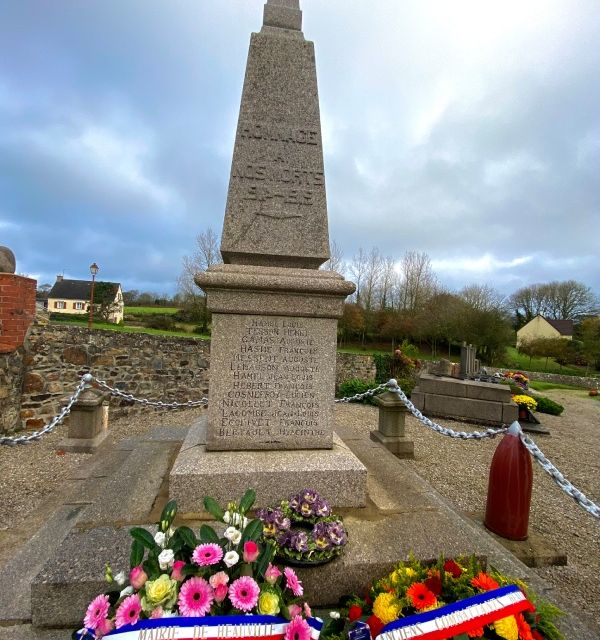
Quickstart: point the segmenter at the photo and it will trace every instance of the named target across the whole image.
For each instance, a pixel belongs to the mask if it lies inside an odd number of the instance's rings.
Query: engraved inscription
[[[240,183],[240,197],[245,200],[255,201],[261,204],[256,214],[277,218],[303,217],[301,208],[310,207],[315,203],[316,191],[322,191],[325,185],[323,172],[304,169],[283,158],[286,153],[273,158],[263,158],[252,162],[234,162],[231,177]],[[319,130],[290,126],[283,124],[241,123],[239,130],[239,137],[254,143],[277,142],[301,146],[320,145]]]
[[[254,437],[263,441],[276,441],[288,438],[301,438],[322,437],[326,434],[322,424],[322,413],[316,389],[320,372],[321,362],[319,355],[320,348],[310,330],[309,325],[304,319],[272,317],[255,317],[246,318],[240,340],[233,353],[228,372],[228,389],[220,402],[220,420],[216,433],[219,438],[243,438]]]

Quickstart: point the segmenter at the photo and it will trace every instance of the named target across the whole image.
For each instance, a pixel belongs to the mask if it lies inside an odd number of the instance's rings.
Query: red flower
[[[366,591],[365,594],[364,599],[367,606],[371,606],[373,603],[373,601],[371,597],[370,596],[369,591]]]
[[[381,631],[384,626],[383,622],[375,615],[371,615],[367,620],[366,623],[369,627],[371,632],[371,637],[374,639]]]
[[[480,572],[475,578],[471,579],[471,585],[484,591],[488,591],[499,588],[499,584],[490,576],[486,573]]]
[[[532,630],[522,614],[520,613],[515,616],[517,623],[518,628],[519,640],[533,640]]]
[[[471,638],[477,639],[485,637],[484,636],[484,629],[481,627],[479,627],[467,632],[468,637]]]
[[[363,612],[362,608],[358,605],[354,604],[349,608],[348,617],[351,622],[352,622],[359,619],[363,614]]]
[[[532,630],[532,638],[535,640],[545,640],[545,638],[540,632],[536,630]]]
[[[437,600],[435,594],[431,591],[428,588],[424,583],[414,583],[407,589],[406,594],[415,608],[419,610],[425,609],[437,605]]]
[[[436,596],[441,595],[442,589],[442,583],[439,575],[432,575],[423,582],[429,590]]]
[[[455,579],[460,577],[463,571],[461,567],[452,559],[450,559],[445,562],[443,567],[445,571],[450,573]]]

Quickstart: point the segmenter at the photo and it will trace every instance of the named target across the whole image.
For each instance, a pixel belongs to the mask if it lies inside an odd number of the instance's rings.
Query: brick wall
[[[23,345],[28,328],[35,316],[36,280],[8,273],[0,273],[0,353],[12,353]]]

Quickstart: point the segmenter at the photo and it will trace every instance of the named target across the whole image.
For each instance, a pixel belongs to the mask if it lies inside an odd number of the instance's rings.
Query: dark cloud
[[[442,280],[455,288],[472,281],[487,282],[507,292],[527,282],[573,278],[599,290],[600,160],[600,14],[592,0],[566,4],[557,0],[482,3],[471,0],[353,3],[341,0],[303,0],[305,35],[316,42],[331,232],[349,259],[359,247],[378,246],[384,254],[399,257],[408,249],[428,252]],[[173,293],[183,254],[191,252],[194,235],[208,227],[221,228],[237,115],[250,32],[260,28],[262,0],[178,0],[92,0],[86,3],[21,1],[0,4],[0,243],[13,247],[21,270],[51,282],[57,272],[83,278],[91,261],[99,262],[103,277],[122,281],[126,287]]]

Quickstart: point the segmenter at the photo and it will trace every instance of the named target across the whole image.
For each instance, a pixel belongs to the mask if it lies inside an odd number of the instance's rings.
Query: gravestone
[[[269,0],[265,6],[261,32],[252,34],[238,122],[222,236],[221,251],[224,262],[196,276],[196,283],[205,290],[212,317],[209,405],[206,425],[198,425],[171,473],[170,492],[184,509],[192,508],[195,494],[190,489],[190,473],[206,494],[223,486],[223,468],[239,477],[240,467],[254,466],[265,495],[291,487],[300,470],[309,476],[314,464],[315,489],[327,494],[336,506],[359,506],[365,502],[366,469],[333,436],[337,325],[346,296],[354,291],[354,285],[335,272],[318,270],[329,257],[326,197],[314,45],[304,39],[299,0]],[[306,452],[323,450],[318,456]]]

